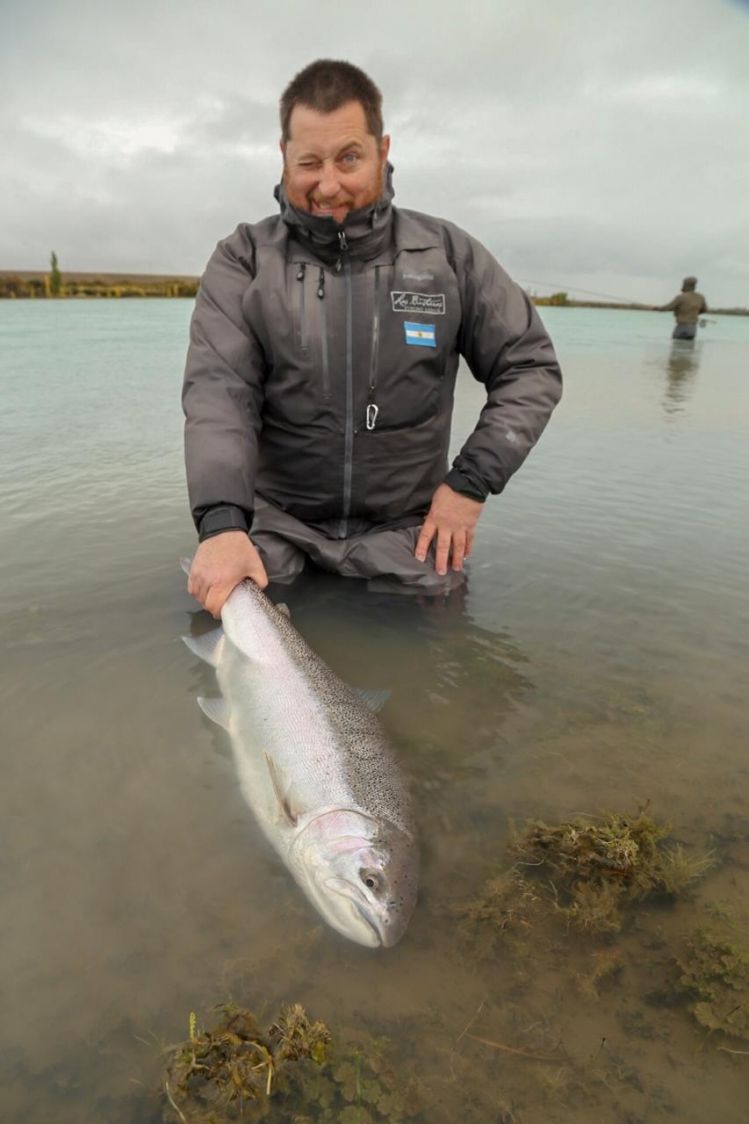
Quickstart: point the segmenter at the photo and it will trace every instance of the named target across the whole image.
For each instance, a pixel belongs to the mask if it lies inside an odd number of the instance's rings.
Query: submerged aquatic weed
[[[698,930],[687,940],[684,952],[676,961],[679,974],[677,988],[691,999],[690,1011],[698,1023],[710,1032],[716,1031],[749,1040],[749,950],[739,946],[722,936],[708,930]]]
[[[513,871],[509,871],[489,879],[474,900],[455,907],[455,913],[461,919],[460,934],[479,954],[490,955],[496,952],[499,945],[513,945],[520,951],[523,946],[518,938],[532,928],[541,899],[533,885]]]
[[[601,988],[619,977],[624,967],[624,961],[621,950],[615,948],[611,949],[604,948],[593,952],[592,967],[588,972],[578,974],[576,981],[580,994],[585,998],[595,1001],[599,999]]]
[[[210,1030],[198,1029],[195,1015],[189,1016],[189,1039],[177,1048],[167,1068],[164,1084],[166,1100],[162,1118],[182,1124],[219,1124],[230,1121],[259,1121],[267,1118],[273,1108],[272,1119],[373,1124],[405,1122],[417,1112],[414,1086],[400,1079],[389,1061],[387,1040],[369,1040],[366,1045],[333,1047],[329,1030],[322,1022],[312,1022],[299,1004],[283,1007],[276,1022],[264,1032],[251,1012],[232,1005],[218,1008],[221,1018]]]
[[[501,944],[521,953],[526,945],[520,938],[552,914],[560,916],[580,931],[596,934],[615,934],[621,929],[624,909],[633,902],[657,895],[673,897],[686,893],[713,863],[712,853],[689,855],[679,843],[670,847],[663,844],[671,828],[653,821],[642,808],[634,817],[611,813],[598,817],[580,817],[554,825],[532,820],[521,830],[516,830],[509,849],[516,859],[515,866],[485,882],[478,896],[455,910],[462,921],[461,933],[480,954],[493,955]]]
[[[657,823],[641,810],[633,817],[611,813],[594,819],[581,817],[552,826],[539,821],[529,823],[514,839],[511,848],[519,864],[549,882],[558,911],[580,930],[598,933],[615,933],[621,928],[623,907],[631,903],[657,894],[674,896],[687,890],[711,865],[712,857],[707,855],[690,858],[679,844],[671,849],[660,845],[670,832],[670,827]]]

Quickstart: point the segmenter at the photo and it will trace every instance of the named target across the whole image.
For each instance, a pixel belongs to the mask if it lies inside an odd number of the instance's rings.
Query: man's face
[[[342,225],[348,212],[367,206],[378,199],[382,188],[384,166],[389,150],[389,137],[385,136],[379,143],[369,131],[363,108],[359,102],[353,101],[330,113],[322,113],[303,105],[296,105],[291,113],[289,123],[289,139],[280,145],[284,158],[284,184],[288,201],[299,209],[318,216],[333,218],[337,224]]]

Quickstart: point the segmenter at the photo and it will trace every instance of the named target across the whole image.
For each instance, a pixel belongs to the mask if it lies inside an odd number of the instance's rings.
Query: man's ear
[[[280,151],[285,162],[286,142],[281,138],[279,142]]]
[[[380,156],[382,164],[384,165],[388,158],[390,147],[390,135],[383,135],[380,144]]]

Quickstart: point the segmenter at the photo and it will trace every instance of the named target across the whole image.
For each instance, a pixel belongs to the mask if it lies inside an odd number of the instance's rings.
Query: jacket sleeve
[[[550,340],[531,301],[480,243],[466,236],[466,242],[454,262],[461,293],[462,319],[459,347],[475,378],[486,386],[487,398],[476,426],[453,463],[445,481],[455,490],[479,500],[500,492],[539,439],[562,392],[561,372]]]
[[[664,312],[671,311],[675,311],[679,300],[679,294],[666,304],[662,306],[657,306],[656,311],[660,311]]]
[[[254,248],[246,227],[239,226],[233,235],[219,243],[202,277],[192,318],[182,398],[185,419],[185,458],[190,507],[202,539],[230,528],[249,528],[252,519],[258,441],[264,392],[265,362],[261,346],[243,316],[242,299],[254,276]]]

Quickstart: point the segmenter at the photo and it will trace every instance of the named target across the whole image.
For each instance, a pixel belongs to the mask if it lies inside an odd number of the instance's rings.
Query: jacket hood
[[[349,212],[340,226],[333,218],[313,215],[294,206],[287,199],[282,181],[274,188],[274,198],[278,201],[283,222],[323,261],[332,263],[339,258],[341,252],[339,234],[344,232],[351,255],[365,260],[376,256],[382,249],[390,235],[394,191],[392,183],[393,167],[389,162],[386,164],[382,192],[376,202],[358,210]]]
[[[682,285],[682,291],[687,292],[694,291],[696,287],[697,282],[697,278],[693,276],[689,276],[684,278]]]

